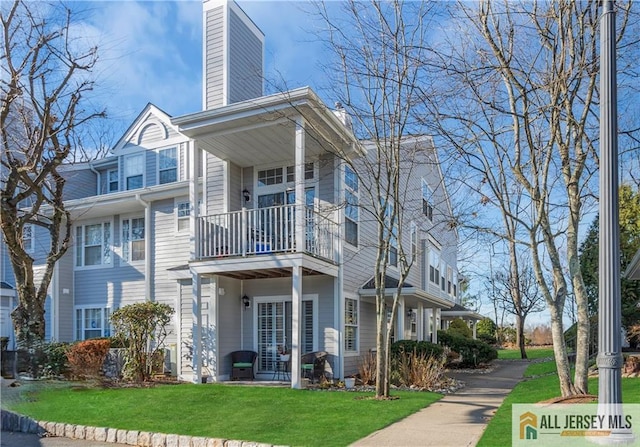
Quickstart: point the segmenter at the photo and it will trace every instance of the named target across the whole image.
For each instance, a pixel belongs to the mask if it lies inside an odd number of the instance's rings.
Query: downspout
[[[92,163],[89,163],[89,167],[91,171],[95,174],[97,179],[96,190],[96,195],[100,195],[101,191],[100,192],[101,180],[101,174],[93,167]]]
[[[155,301],[152,299],[151,280],[152,269],[151,248],[152,246],[151,241],[151,208],[150,203],[141,198],[141,194],[136,194],[135,199],[145,207],[145,229],[144,227],[145,234],[145,301]]]

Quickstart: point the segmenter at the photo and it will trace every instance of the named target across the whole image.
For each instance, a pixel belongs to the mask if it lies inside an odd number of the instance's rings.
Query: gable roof
[[[179,134],[178,128],[171,123],[171,116],[158,107],[151,103],[148,103],[116,143],[112,149],[112,153],[116,154],[129,144],[133,142],[138,143],[143,130],[150,125],[159,125],[164,133],[165,139],[168,135],[168,128]]]
[[[389,289],[390,288],[398,288],[399,280],[389,275],[385,275],[385,288]],[[360,289],[375,289],[375,276],[372,276],[370,280],[365,283]],[[402,288],[413,288],[414,286],[406,282],[405,282]]]

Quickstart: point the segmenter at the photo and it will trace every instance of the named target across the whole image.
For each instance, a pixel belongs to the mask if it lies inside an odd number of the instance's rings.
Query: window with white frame
[[[88,307],[84,308],[76,308],[76,316],[75,320],[76,334],[76,340],[84,340],[93,338],[108,337],[111,335],[110,319],[110,309],[108,308],[94,307],[96,308]]]
[[[453,270],[451,267],[447,267],[447,292],[449,295],[453,295]]]
[[[351,245],[358,247],[359,208],[359,196],[358,189],[359,185],[357,176],[351,167],[345,165],[345,241]]]
[[[412,261],[416,261],[418,252],[418,232],[416,224],[412,221],[410,225],[411,252],[411,259]]]
[[[135,154],[124,157],[124,173],[126,189],[129,190],[141,188],[144,186],[144,153]]]
[[[429,251],[429,281],[439,286],[440,276],[440,254],[436,249],[432,248]]]
[[[358,350],[359,315],[358,310],[358,300],[349,298],[345,298],[345,352],[357,352]]]
[[[107,191],[110,192],[117,192],[119,189],[119,179],[118,170],[116,169],[111,169],[107,171]]]
[[[178,164],[177,149],[174,147],[172,148],[163,149],[158,152],[158,164],[159,170],[158,172],[159,184],[175,182],[178,180]]]
[[[388,258],[389,265],[397,267],[398,263],[397,234],[397,225],[394,223],[393,226],[391,222],[393,211],[393,204],[387,204],[385,215],[385,238],[389,236],[389,247]],[[389,231],[392,233],[389,235]]]
[[[260,187],[278,184],[283,184],[283,170],[282,166],[277,168],[267,169],[258,171],[257,181],[258,181],[257,185]]]
[[[447,265],[444,261],[445,260],[441,260],[441,265],[440,270],[441,274],[440,283],[441,289],[444,293],[446,290],[446,276],[445,278],[446,273]]]
[[[458,296],[458,283],[457,272],[454,271],[453,274],[453,295],[456,299]]]
[[[34,226],[31,224],[24,224],[22,233],[22,237],[23,247],[26,252],[32,252],[34,249]]]
[[[177,231],[185,231],[189,230],[190,205],[190,202],[186,201],[176,202],[177,226]]]
[[[76,249],[76,267],[104,265],[111,264],[111,222],[102,222],[93,224],[83,225],[76,226],[76,239],[75,243]]]
[[[129,262],[141,261],[145,259],[145,222],[143,217],[140,218],[122,219],[122,259]]]
[[[422,197],[423,213],[431,222],[433,219],[433,207],[431,203],[432,191],[427,182],[423,177],[422,179]]]

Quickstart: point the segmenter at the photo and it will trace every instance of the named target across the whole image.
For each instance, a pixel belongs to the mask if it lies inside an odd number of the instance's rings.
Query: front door
[[[273,373],[279,353],[285,351],[290,352],[291,348],[292,304],[290,299],[278,299],[280,300],[257,301],[257,322],[256,326],[257,338],[258,366],[257,373]],[[301,353],[311,352],[315,350],[314,308],[314,302],[310,299],[303,299],[302,303],[301,340]]]

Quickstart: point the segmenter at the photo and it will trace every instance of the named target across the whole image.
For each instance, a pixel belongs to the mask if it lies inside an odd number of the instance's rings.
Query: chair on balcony
[[[327,352],[323,351],[317,351],[304,354],[301,357],[301,362],[302,376],[309,379],[313,382],[325,376],[325,371]]]
[[[231,353],[232,369],[231,379],[234,380],[247,379],[254,380],[254,367],[257,356],[256,351],[244,350],[239,351],[235,351]]]

